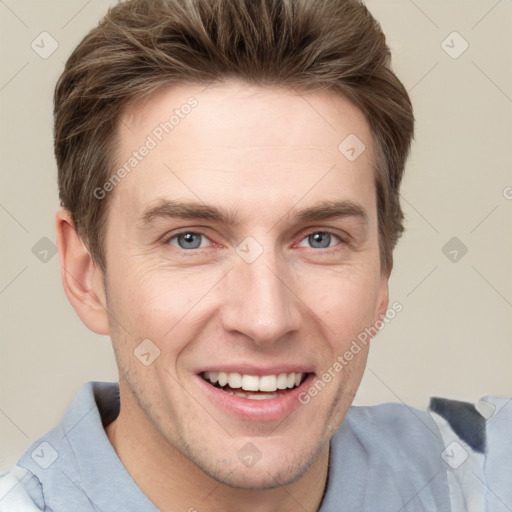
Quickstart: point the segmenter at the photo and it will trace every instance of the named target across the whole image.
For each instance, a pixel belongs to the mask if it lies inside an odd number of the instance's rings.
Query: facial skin
[[[259,413],[262,402],[238,398],[250,407],[246,416],[220,405],[209,393],[200,372],[222,370],[261,375],[295,370],[309,374],[307,387],[343,354],[360,332],[384,316],[388,303],[388,277],[380,268],[371,134],[362,113],[344,98],[331,92],[300,95],[292,90],[253,87],[236,81],[208,87],[184,85],[170,87],[133,106],[124,115],[118,131],[118,164],[122,164],[173,111],[194,96],[199,104],[113,189],[108,215],[106,241],[106,276],[93,263],[63,209],[56,216],[65,291],[85,324],[96,332],[111,336],[119,371],[121,409],[119,417],[105,431],[134,481],[161,510],[224,510],[269,511],[297,510],[297,502],[307,510],[317,510],[326,483],[329,439],[341,423],[359,385],[366,363],[367,349],[363,349],[306,406],[296,402],[282,412]],[[160,215],[156,211],[166,201],[220,208],[233,221]],[[298,217],[302,211],[343,200],[353,206],[348,215],[325,218]],[[351,133],[365,143],[366,149],[353,163],[338,151],[338,145]],[[161,354],[147,367],[133,353],[145,338],[159,348]],[[243,449],[262,458],[248,466],[238,454]],[[328,249],[308,235],[330,232],[323,239]],[[201,234],[197,237],[175,237],[181,232]],[[242,248],[257,259],[247,263]],[[200,248],[180,248],[179,242],[188,247],[200,240]],[[144,212],[155,211],[144,221]]]

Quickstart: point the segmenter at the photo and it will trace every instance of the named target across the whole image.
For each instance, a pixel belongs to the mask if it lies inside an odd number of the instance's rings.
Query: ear
[[[78,235],[69,211],[61,207],[56,215],[56,228],[58,251],[61,269],[61,276],[64,290],[68,299],[82,321],[90,330],[102,335],[110,335],[109,319],[106,307],[106,298],[104,286],[103,272],[93,260],[88,250]]]
[[[375,325],[377,321],[382,320],[385,316],[388,308],[389,302],[389,274],[382,273],[380,277],[380,282],[377,299],[377,306],[374,314],[373,325]]]

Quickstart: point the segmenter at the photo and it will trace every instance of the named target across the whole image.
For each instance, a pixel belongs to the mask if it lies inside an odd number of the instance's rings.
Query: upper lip
[[[201,374],[204,372],[215,372],[236,373],[244,375],[264,376],[267,375],[278,375],[284,373],[312,373],[312,368],[310,365],[292,364],[287,364],[275,365],[263,367],[250,364],[246,364],[220,363],[222,364],[209,365],[198,369],[197,374]]]

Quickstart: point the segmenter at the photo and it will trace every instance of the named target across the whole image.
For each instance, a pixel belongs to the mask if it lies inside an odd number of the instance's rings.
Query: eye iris
[[[318,232],[320,233],[315,233],[309,236],[308,238],[310,243],[312,247],[317,248],[325,248],[329,247],[331,240],[331,235],[328,233],[324,233]]]
[[[194,249],[199,247],[201,243],[201,235],[194,233],[185,233],[177,237],[178,244],[181,248],[186,249]]]

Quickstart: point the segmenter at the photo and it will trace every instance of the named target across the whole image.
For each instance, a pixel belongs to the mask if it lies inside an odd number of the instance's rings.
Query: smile
[[[289,415],[302,405],[298,397],[314,380],[316,375],[311,364],[285,364],[262,367],[258,367],[243,362],[239,364],[234,363],[200,368],[195,375],[195,380],[199,393],[205,397],[205,407],[212,407],[222,414],[226,414],[244,421],[261,422],[280,420]]]
[[[297,372],[275,374],[259,376],[246,374],[222,372],[204,372],[200,375],[205,381],[227,393],[243,398],[254,400],[267,400],[277,398],[300,385],[308,374]]]

